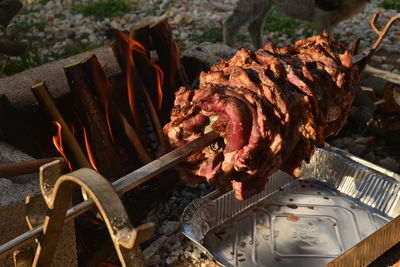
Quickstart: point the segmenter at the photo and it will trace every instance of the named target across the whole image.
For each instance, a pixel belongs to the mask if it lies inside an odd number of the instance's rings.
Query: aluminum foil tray
[[[323,266],[329,264],[329,266],[365,266],[381,255],[386,250],[400,241],[400,176],[333,147],[316,150],[309,164],[302,164],[302,179],[295,180],[290,176],[282,172],[278,172],[271,176],[263,192],[245,201],[237,201],[231,192],[219,196],[214,192],[204,198],[193,201],[185,210],[182,217],[184,234],[201,248],[205,253],[224,266]]]

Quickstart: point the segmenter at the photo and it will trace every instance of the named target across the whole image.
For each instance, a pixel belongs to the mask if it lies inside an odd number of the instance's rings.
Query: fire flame
[[[89,142],[87,135],[86,129],[82,126],[84,139],[85,143],[85,146],[88,158],[91,165],[97,172],[98,170],[98,168],[96,166],[93,154],[90,147]]]
[[[54,137],[53,135],[53,143],[56,148],[62,156],[67,163],[70,170],[72,170],[72,167],[70,161],[68,161],[68,160],[65,153],[63,149],[62,138],[62,126],[56,121],[54,121],[54,122],[57,127],[57,133]]]
[[[142,44],[133,39],[127,34],[123,32],[119,32],[120,37],[126,46],[125,56],[127,54],[126,71],[127,91],[129,104],[131,113],[136,123],[140,122],[139,114],[135,107],[136,98],[134,84],[134,76],[133,72],[135,68],[134,52],[141,54],[146,63],[153,68],[155,77],[157,98],[156,103],[159,112],[161,110],[163,99],[163,92],[162,88],[164,83],[164,74],[161,68],[148,57],[146,49]],[[113,87],[110,82],[106,79],[105,80],[100,77],[99,83],[103,85],[102,88],[98,94],[99,100],[104,109],[105,121],[107,125],[110,136],[113,142],[115,141],[115,136],[113,132],[112,124],[110,118],[110,109],[109,102],[112,97],[112,89]],[[53,144],[68,164],[69,168],[72,170],[72,166],[70,160],[69,162],[63,147],[62,136],[62,125],[55,121],[54,122],[58,129],[57,133],[53,138]],[[97,171],[98,171],[88,138],[87,131],[78,117],[79,124],[82,128],[84,141],[88,159],[92,167]],[[76,129],[75,124],[71,127],[74,135],[75,135]],[[78,124],[77,128],[80,129]]]
[[[120,36],[125,42],[128,46],[128,56],[127,69],[126,74],[127,72],[127,78],[128,94],[129,102],[132,114],[136,121],[137,117],[136,111],[134,107],[134,100],[135,96],[134,95],[133,80],[132,71],[135,64],[134,62],[133,51],[137,52],[144,55],[145,60],[154,68],[157,84],[157,106],[159,110],[161,110],[163,95],[162,88],[164,80],[164,76],[163,72],[160,67],[149,59],[146,55],[146,49],[138,42],[131,38],[126,34],[120,31]]]
[[[109,114],[109,106],[107,101],[105,101],[104,106],[105,118],[108,129],[110,136],[111,139],[114,143],[115,141],[111,125]]]

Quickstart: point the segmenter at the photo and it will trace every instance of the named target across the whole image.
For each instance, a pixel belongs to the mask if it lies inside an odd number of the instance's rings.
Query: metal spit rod
[[[166,154],[144,166],[124,176],[112,183],[113,186],[118,195],[122,195],[166,170],[181,162],[189,155],[193,152],[202,148],[210,144],[220,136],[214,130],[197,139]],[[35,239],[43,232],[43,224],[33,229],[24,233],[17,237],[0,246],[0,258],[4,257],[16,250],[31,243]],[[68,210],[65,220],[66,222],[71,220],[91,209],[94,205],[93,201],[89,199],[78,204]]]

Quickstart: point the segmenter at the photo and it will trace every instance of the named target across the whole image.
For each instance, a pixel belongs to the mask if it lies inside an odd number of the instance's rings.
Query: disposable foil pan
[[[237,201],[231,191],[221,196],[214,192],[204,198],[193,201],[185,210],[182,217],[183,233],[218,263],[224,266],[325,266],[366,266],[395,244],[400,241],[400,176],[336,148],[327,147],[316,150],[309,164],[302,164],[302,178],[296,180],[281,171],[271,176],[263,192],[245,201]]]

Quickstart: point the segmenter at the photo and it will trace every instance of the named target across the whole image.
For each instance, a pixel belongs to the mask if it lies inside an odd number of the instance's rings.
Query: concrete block
[[[27,195],[33,193],[35,197],[42,197],[40,193],[38,173],[34,174],[8,178],[0,178],[0,245],[8,241],[29,230],[25,220],[25,213],[24,200]],[[65,224],[57,248],[55,256],[53,260],[53,266],[57,267],[60,266],[77,266],[77,255],[75,235],[74,222],[72,221]],[[0,141],[0,164],[23,161],[28,160],[32,160],[33,158],[23,153],[6,143]],[[0,267],[6,267],[13,266],[12,254],[0,260]]]

